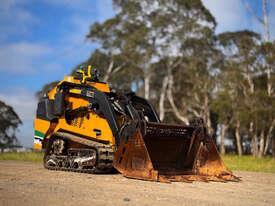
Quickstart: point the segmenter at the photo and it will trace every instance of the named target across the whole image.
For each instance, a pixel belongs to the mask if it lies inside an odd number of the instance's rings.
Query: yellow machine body
[[[92,139],[108,142],[111,146],[115,145],[115,140],[109,125],[105,118],[100,117],[99,115],[92,112],[89,112],[86,116],[77,118],[70,124],[67,122],[64,115],[59,118],[57,122],[52,122],[38,118],[34,119],[35,136],[40,138],[35,139],[34,143],[33,148],[37,150],[42,150],[42,141],[38,141],[38,139],[50,138],[53,133],[63,130],[70,132],[88,137]],[[82,98],[75,96],[81,94],[81,89],[70,89],[68,94],[65,98],[65,101],[71,104],[72,109],[76,109],[80,107],[86,107],[89,103],[88,101]],[[76,85],[81,85],[81,81],[76,79],[71,76],[65,76],[64,80],[60,81],[58,85],[53,88],[48,94],[49,99],[54,100],[57,88],[57,86],[65,82],[72,83]],[[109,93],[110,91],[109,85],[105,83],[91,82],[86,83],[93,87],[102,92]],[[96,135],[95,129],[102,130],[101,135]]]

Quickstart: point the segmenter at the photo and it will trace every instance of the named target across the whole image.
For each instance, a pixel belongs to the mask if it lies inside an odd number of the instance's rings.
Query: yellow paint
[[[81,83],[84,84],[86,83],[86,80],[92,78],[91,70],[92,68],[90,64],[87,69],[87,72],[86,72],[83,70],[82,69],[77,71],[78,73],[82,74],[82,78]]]
[[[48,95],[49,99],[53,100],[54,98],[55,93],[56,94],[57,87],[54,87],[49,93],[48,91]]]
[[[110,92],[110,88],[108,84],[99,82],[91,82],[87,84],[90,85],[94,87],[98,90],[103,92],[108,93]]]
[[[100,140],[102,140],[110,142],[110,144],[114,145],[115,144],[115,140],[113,136],[112,132],[106,119],[99,116],[95,113],[93,111],[89,111],[84,117],[79,117],[74,120],[74,123],[70,124],[66,121],[65,117],[63,115],[59,120],[57,126],[56,126],[54,131],[56,132],[62,129],[71,132]],[[66,100],[67,102],[71,102],[71,105],[72,109],[76,109],[80,107],[84,107],[88,105],[89,102],[87,100],[75,97],[67,97]],[[92,130],[97,129],[101,130],[101,135],[96,137],[96,133]]]
[[[49,121],[40,119],[35,119],[34,122],[34,126],[35,130],[36,130],[45,134],[46,134],[49,129],[50,129],[51,123]]]
[[[41,149],[42,151],[42,144],[36,143],[33,144],[33,149],[36,150],[40,151]]]
[[[70,89],[69,92],[75,94],[81,94],[81,90],[77,89]]]
[[[110,145],[115,146],[115,139],[113,135],[110,127],[106,119],[98,115],[92,111],[88,111],[83,117],[79,116],[75,118],[72,122],[68,122],[65,118],[65,115],[60,117],[57,122],[52,122],[40,119],[35,119],[34,124],[35,129],[45,134],[44,140],[50,138],[52,134],[60,130],[65,131],[71,132],[77,134],[83,135],[89,138],[109,142]],[[85,78],[81,81],[71,76],[65,76],[63,80],[59,82],[57,86],[52,89],[48,94],[49,99],[54,100],[58,85],[60,85],[65,82],[69,82],[79,86],[85,84],[93,87],[102,92],[109,93],[110,89],[108,84],[100,82],[91,82],[87,79],[91,77],[91,67],[88,67],[88,71],[86,75],[84,71],[82,71]],[[89,103],[88,101],[80,96],[82,90],[78,89],[70,89],[69,94],[65,97],[65,101],[69,104],[71,109],[76,109],[80,107],[87,107]],[[34,150],[35,149],[41,150],[42,145],[36,142],[33,146]],[[93,129],[101,130],[101,135],[97,136]]]

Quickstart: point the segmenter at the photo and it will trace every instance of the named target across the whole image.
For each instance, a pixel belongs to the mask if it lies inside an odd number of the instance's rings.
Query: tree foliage
[[[2,101],[0,99],[0,148],[2,149],[6,147],[10,147],[18,145],[19,143],[16,137],[15,133],[17,128],[22,122],[19,117],[16,113],[12,107],[6,104]]]

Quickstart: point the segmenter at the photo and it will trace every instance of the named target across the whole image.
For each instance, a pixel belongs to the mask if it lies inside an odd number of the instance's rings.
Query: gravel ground
[[[30,205],[89,205],[93,206],[102,205],[158,205],[156,206],[169,205],[187,205],[189,206],[198,205],[202,206],[207,205],[211,206],[218,205],[275,205],[275,174],[247,172],[239,172],[235,171],[234,174],[242,178],[242,182],[217,183],[213,182],[209,183],[200,182],[188,183],[182,183],[176,182],[169,184],[137,180],[126,178],[119,174],[111,175],[96,175],[54,171],[50,171],[43,168],[41,164],[27,162],[5,161],[0,161],[0,206],[11,205],[29,206]]]

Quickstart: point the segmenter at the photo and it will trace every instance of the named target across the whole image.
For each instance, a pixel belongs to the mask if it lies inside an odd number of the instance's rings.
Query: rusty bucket
[[[131,178],[155,181],[164,182],[168,183],[172,181],[192,182],[196,180],[205,181],[220,181],[224,182],[229,181],[239,181],[239,178],[233,175],[231,171],[226,168],[220,156],[212,139],[207,133],[205,127],[196,127],[146,122],[142,127],[138,127],[132,136],[126,141],[122,142],[115,153],[114,166],[117,170],[125,176]]]

